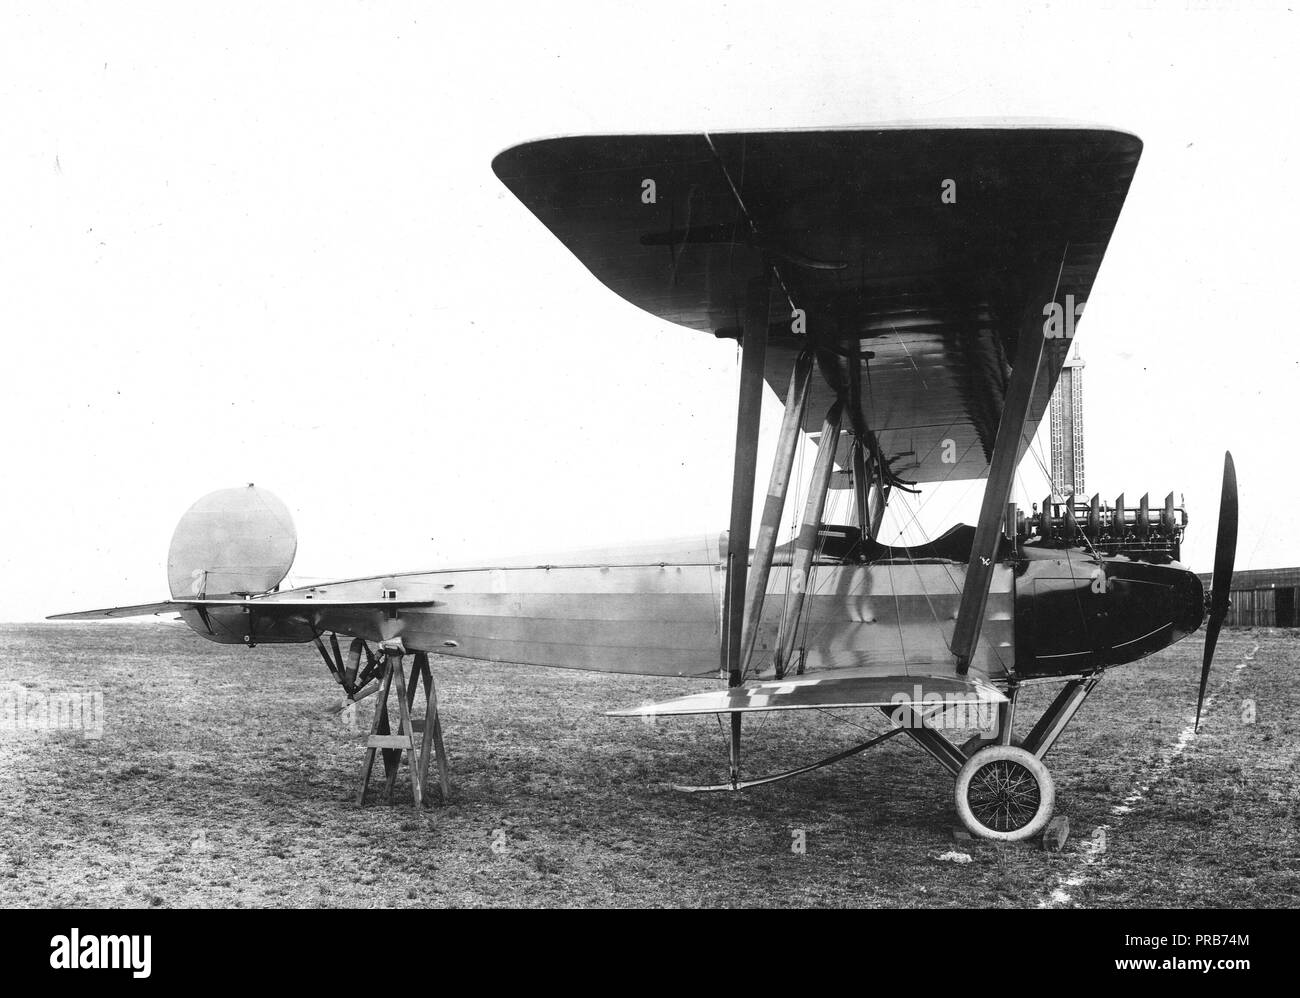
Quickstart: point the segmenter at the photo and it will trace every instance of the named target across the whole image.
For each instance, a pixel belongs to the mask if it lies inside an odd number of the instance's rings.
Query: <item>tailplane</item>
[[[209,640],[222,644],[297,643],[317,640],[323,629],[337,629],[341,614],[363,623],[402,609],[427,608],[439,605],[432,600],[334,600],[316,590],[277,592],[292,565],[298,540],[288,509],[273,493],[251,486],[212,492],[191,506],[179,522],[172,537],[166,565],[172,599],[153,603],[114,607],[54,615],[50,620],[97,620],[177,613],[193,630]]]

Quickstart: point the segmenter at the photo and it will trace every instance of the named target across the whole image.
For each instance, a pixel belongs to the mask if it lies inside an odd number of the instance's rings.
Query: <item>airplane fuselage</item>
[[[247,644],[307,641],[325,630],[375,641],[401,637],[407,649],[492,661],[637,674],[707,678],[718,676],[725,566],[716,541],[621,553],[607,551],[473,567],[346,580],[267,595],[267,604],[283,598],[355,601],[385,598],[435,601],[431,608],[360,612],[323,607],[320,613],[277,620],[238,608],[182,614],[196,631],[215,641]],[[992,679],[1084,674],[1149,655],[1194,631],[1202,620],[1204,597],[1198,577],[1177,563],[1155,564],[1073,550],[1024,548],[1019,559],[997,565],[973,666]],[[822,559],[814,570],[799,624],[792,665],[810,674],[842,669],[887,674],[942,674],[954,667],[948,648],[958,611],[966,565],[942,558],[890,559],[864,564]],[[790,582],[789,558],[778,558],[773,566],[752,663],[753,678],[770,678]]]

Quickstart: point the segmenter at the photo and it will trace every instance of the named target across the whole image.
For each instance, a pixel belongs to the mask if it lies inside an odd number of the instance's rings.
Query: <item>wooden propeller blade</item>
[[[1225,452],[1225,458],[1214,568],[1212,579],[1211,599],[1200,680],[1196,720],[1194,730],[1198,730],[1210,671],[1220,629],[1228,611],[1238,532],[1238,499],[1235,467],[1230,452]]]

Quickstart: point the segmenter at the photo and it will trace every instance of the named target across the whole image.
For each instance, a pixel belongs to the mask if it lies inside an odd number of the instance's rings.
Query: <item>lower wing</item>
[[[784,710],[895,706],[946,707],[961,704],[992,704],[1005,702],[1008,698],[992,684],[975,676],[868,676],[858,675],[776,681],[715,690],[639,707],[609,712],[609,716],[664,716]]]

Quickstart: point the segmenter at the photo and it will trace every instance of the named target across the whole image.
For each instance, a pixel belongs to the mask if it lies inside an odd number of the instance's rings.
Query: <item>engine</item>
[[[1016,515],[1016,550],[1012,559],[1016,572],[1016,671],[1027,676],[1086,674],[1108,666],[1135,661],[1187,636],[1201,625],[1205,611],[1205,592],[1198,577],[1177,561],[1188,515],[1170,492],[1162,509],[1152,510],[1145,494],[1136,509],[1127,507],[1123,494],[1110,506],[1095,496],[1089,501],[1049,497],[1029,515]]]

